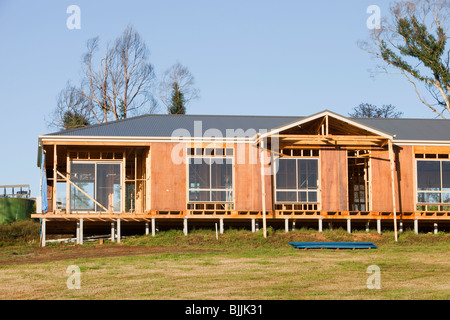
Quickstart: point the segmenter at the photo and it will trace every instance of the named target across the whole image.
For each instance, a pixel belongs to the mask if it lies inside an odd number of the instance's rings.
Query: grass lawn
[[[263,238],[261,232],[253,234],[247,230],[228,230],[216,240],[214,231],[208,230],[193,231],[186,237],[179,231],[159,232],[156,237],[140,236],[124,239],[121,244],[111,244],[87,243],[81,247],[70,244],[52,244],[45,248],[38,248],[31,240],[25,243],[0,246],[0,299],[7,299],[188,299],[276,300],[323,299],[439,299],[448,300],[450,296],[450,234],[417,234],[406,232],[400,235],[399,243],[393,243],[393,234],[361,233],[347,234],[344,230],[325,231],[321,233],[303,229],[287,233],[271,230],[267,239]],[[288,245],[289,241],[370,241],[377,245],[379,249],[363,250],[298,250]],[[81,273],[81,289],[68,289],[66,283],[69,276],[66,271],[70,265],[79,266]],[[371,276],[366,269],[374,264],[380,268],[381,289],[367,289],[367,279]]]

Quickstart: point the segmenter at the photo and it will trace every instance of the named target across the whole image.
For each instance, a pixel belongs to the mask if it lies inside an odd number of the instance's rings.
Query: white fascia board
[[[94,142],[115,142],[119,143],[134,142],[150,143],[151,142],[205,142],[225,143],[230,142],[243,143],[254,142],[254,137],[241,138],[205,137],[206,138],[200,137],[123,137],[87,136],[58,136],[60,135],[52,136],[46,135],[44,136],[39,136],[40,143],[47,141],[56,142],[87,142],[85,141]]]
[[[393,143],[397,145],[414,146],[450,146],[450,141],[442,141],[422,140],[394,140]]]

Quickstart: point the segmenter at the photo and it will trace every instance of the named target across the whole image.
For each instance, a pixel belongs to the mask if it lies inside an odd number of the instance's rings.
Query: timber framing
[[[329,111],[324,111],[311,116],[294,119],[248,118],[248,122],[254,121],[260,127],[255,129],[230,127],[236,135],[212,135],[208,134],[188,136],[161,134],[159,130],[166,132],[173,118],[160,116],[164,123],[151,125],[148,134],[133,135],[133,119],[52,134],[39,137],[38,166],[43,166],[47,181],[41,181],[41,189],[46,187],[48,210],[35,213],[32,217],[56,222],[77,221],[110,223],[116,221],[149,222],[158,220],[213,219],[226,219],[237,221],[261,219],[265,231],[267,222],[286,219],[301,221],[345,220],[368,221],[391,221],[397,238],[397,223],[404,220],[450,221],[450,202],[420,202],[417,172],[417,161],[450,161],[450,136],[439,140],[405,139],[405,134],[392,127],[392,134],[373,126],[380,122],[373,121],[368,125],[355,119],[350,119]],[[190,125],[203,118],[193,116],[177,119],[188,122],[182,129],[194,133]],[[224,134],[223,118],[209,116],[208,121],[216,122]],[[380,128],[386,128],[386,122],[381,122]],[[119,129],[126,125],[126,134]],[[40,163],[45,152],[45,163]],[[449,124],[440,120],[440,126]],[[205,133],[215,125],[207,123],[209,129]],[[149,115],[148,122],[155,120]],[[277,123],[272,128],[270,122]]]

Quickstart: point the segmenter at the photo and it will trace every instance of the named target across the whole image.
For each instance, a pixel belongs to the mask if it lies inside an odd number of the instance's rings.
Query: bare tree
[[[62,90],[60,92],[57,97],[57,105],[51,116],[51,121],[47,123],[50,126],[60,128],[64,130],[77,128],[87,126],[91,124],[89,102],[80,91],[77,87],[73,86],[70,82],[67,82],[66,87]]]
[[[189,103],[199,98],[199,90],[194,87],[195,81],[194,77],[188,68],[178,62],[170,67],[164,74],[160,83],[159,90],[159,97],[164,106],[167,108],[168,113],[184,113]],[[178,104],[182,101],[182,106],[174,106],[174,101],[176,100]],[[176,97],[182,96],[182,99],[174,99],[174,95]]]
[[[353,111],[349,113],[349,117],[358,118],[400,118],[404,112],[396,111],[396,107],[390,104],[388,105],[384,105],[381,107],[367,103],[361,103],[361,104],[351,110]]]
[[[147,103],[152,99],[151,91],[155,78],[153,66],[148,60],[149,52],[144,42],[136,31],[129,25],[124,31],[121,36],[116,39],[112,46],[108,46],[98,66],[95,65],[94,56],[99,47],[99,37],[90,39],[87,44],[88,52],[84,55],[83,64],[84,75],[81,93],[90,102],[92,117],[99,123],[126,118],[131,114],[139,114]]]
[[[448,35],[447,25],[450,17],[450,2],[445,0],[415,0],[409,1],[394,2],[390,8],[391,19],[383,18],[380,29],[372,29],[369,41],[360,42],[360,47],[383,62],[376,67],[379,72],[401,74],[412,84],[420,101],[439,116],[445,118],[444,113],[450,113],[450,51],[447,45]],[[430,96],[436,103],[429,103],[423,94],[424,87],[430,94]]]

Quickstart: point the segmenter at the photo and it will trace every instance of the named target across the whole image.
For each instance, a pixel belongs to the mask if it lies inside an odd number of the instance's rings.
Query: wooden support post
[[[321,216],[318,220],[318,230],[319,232],[323,232],[323,219]]]
[[[391,178],[392,198],[393,204],[394,224],[394,233],[395,241],[398,242],[397,223],[396,201],[395,192],[395,178],[394,180],[395,174],[395,162],[393,149],[393,145],[391,140],[388,141],[389,155],[390,162]]]
[[[117,219],[117,243],[120,243],[121,241],[121,219]]]
[[[156,233],[156,219],[154,218],[152,218],[151,225],[152,232],[152,236],[155,237]]]
[[[67,183],[66,181],[66,213],[69,214],[70,214],[70,191],[71,187],[70,183]],[[71,180],[70,179],[70,174],[71,168],[69,152],[67,152],[66,161],[66,171],[67,179]]]
[[[265,160],[264,153],[264,140],[261,140],[260,145],[261,151],[260,155],[261,175],[261,183],[262,201],[262,205],[263,225],[263,234],[264,238],[267,238],[266,214],[265,193],[265,178],[264,165],[265,163],[264,158]]]
[[[114,221],[112,221],[111,224],[111,241],[114,242],[115,240],[115,230]]]
[[[123,168],[122,177],[123,180],[121,182],[121,212],[124,213],[125,211],[126,206],[125,202],[126,196],[126,181],[125,183],[126,177],[126,153],[127,155],[126,148],[123,154],[122,164]],[[130,201],[131,203],[131,198]]]
[[[80,223],[78,220],[76,223],[76,243],[77,245],[80,244]]]
[[[251,219],[251,226],[253,234],[255,231],[256,233],[256,219]]]
[[[149,223],[147,220],[145,223],[145,235],[148,235],[149,233]]]
[[[79,244],[82,245],[83,245],[83,239],[84,235],[83,228],[83,218],[80,218],[79,223]]]
[[[415,219],[414,220],[414,230],[415,234],[418,234],[419,233],[418,226],[418,222],[419,222],[417,218]]]
[[[219,222],[219,228],[220,234],[223,234],[224,232],[224,220],[222,217]]]
[[[350,233],[352,232],[351,227],[351,219],[347,219],[347,232]]]
[[[183,221],[183,231],[185,236],[189,235],[188,234],[188,224],[187,217],[185,217]]]
[[[380,235],[381,233],[381,219],[377,219],[377,231]]]
[[[54,144],[53,163],[53,180],[52,199],[52,208],[53,212],[56,212],[57,206],[56,196],[57,180],[57,146],[58,145]]]
[[[289,220],[287,217],[285,220],[285,232],[288,233],[289,231]]]
[[[135,213],[138,212],[137,201],[137,194],[138,190],[137,181],[137,152],[135,149],[134,155],[135,163],[134,180],[135,189],[134,192],[134,211]]]
[[[46,246],[46,219],[44,218],[45,219],[41,219],[41,246],[44,247]]]

